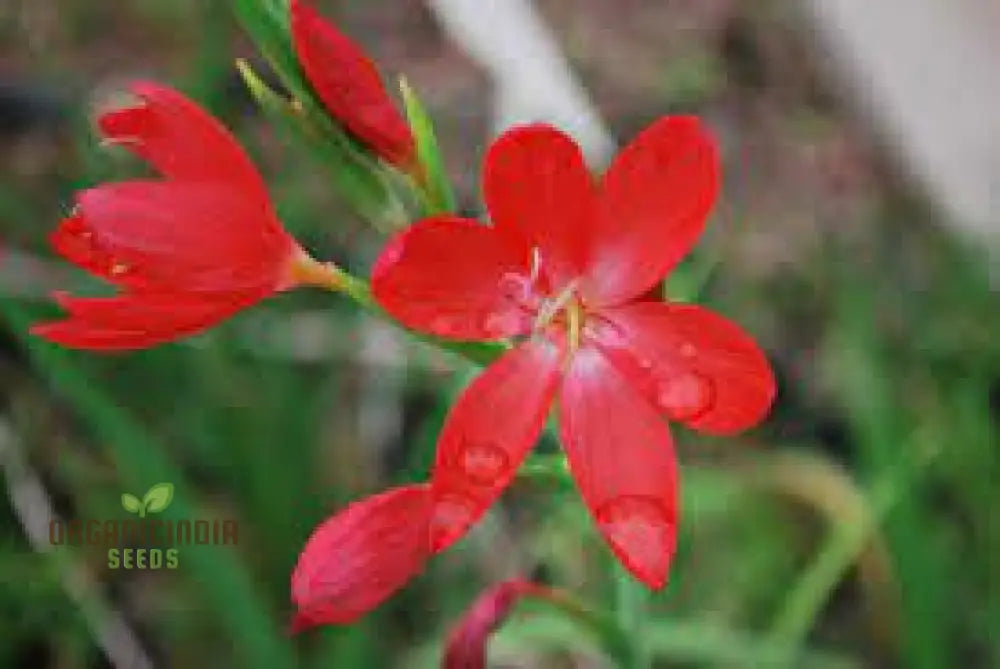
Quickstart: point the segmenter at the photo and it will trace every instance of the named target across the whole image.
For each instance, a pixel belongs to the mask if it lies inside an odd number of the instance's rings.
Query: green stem
[[[382,317],[387,317],[372,295],[369,284],[332,263],[321,263],[305,258],[299,276],[302,285],[312,286],[343,294],[359,305],[367,312]],[[453,341],[433,336],[420,334],[410,330],[405,330],[408,334],[434,346],[456,354],[480,366],[485,366],[507,351],[510,346],[501,342],[471,342]],[[388,318],[389,321],[402,328],[395,319]]]
[[[832,592],[864,549],[886,515],[907,491],[921,468],[937,455],[937,450],[919,454],[912,462],[902,464],[885,475],[873,485],[869,492],[870,510],[859,522],[839,523],[832,529],[826,542],[790,593],[773,622],[768,640],[770,646],[776,650],[775,663],[782,666],[792,664],[805,643],[811,628],[820,615]]]
[[[622,665],[627,667],[632,653],[630,641],[625,631],[619,626],[611,613],[590,607],[564,590],[552,590],[544,597],[537,600],[541,604],[553,608],[593,634],[607,653],[611,656],[617,658]]]
[[[648,593],[638,581],[622,567],[616,563],[615,570],[616,604],[615,611],[619,627],[629,640],[630,652],[622,660],[623,668],[628,669],[650,669],[651,660],[645,627],[648,601]]]

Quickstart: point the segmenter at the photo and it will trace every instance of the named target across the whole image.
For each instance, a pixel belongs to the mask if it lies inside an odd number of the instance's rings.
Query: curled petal
[[[465,389],[448,416],[438,441],[436,460],[432,477],[433,503],[431,541],[435,552],[442,550],[460,538],[510,483],[518,467],[539,436],[558,384],[562,354],[562,348],[542,337],[527,341],[495,361]]]
[[[271,212],[265,184],[247,155],[226,128],[192,101],[173,89],[150,82],[137,82],[130,89],[142,100],[140,105],[107,112],[98,119],[99,127],[107,139],[126,148],[151,163],[168,178],[200,181],[212,181],[237,184],[242,197],[253,202],[253,207],[261,211]]]
[[[58,293],[54,296],[58,304],[69,313],[67,319],[34,325],[31,329],[32,334],[67,347],[99,351],[130,350],[145,348],[177,339],[206,329],[256,301],[257,297],[250,295],[224,295],[193,297],[187,294],[134,295],[126,294],[104,298],[80,298]]]
[[[596,189],[579,147],[569,136],[547,125],[533,124],[506,131],[491,145],[484,162],[483,188],[485,200],[494,225],[500,232],[529,247],[539,247],[541,259],[541,270],[546,276],[553,292],[581,274],[584,268],[589,235],[597,209]]]
[[[713,140],[696,117],[666,117],[650,126],[618,154],[603,178],[600,196],[601,210],[592,234],[590,265],[583,289],[592,303],[599,304],[616,304],[640,295],[665,276],[692,247],[701,233],[717,195],[720,169],[717,148]]]
[[[396,108],[387,93],[375,66],[362,49],[323,18],[304,1],[291,0],[291,25],[295,48],[304,71],[316,92],[333,117],[340,121],[355,136],[388,162],[407,170],[414,158],[415,146],[409,127]]]
[[[695,429],[714,434],[731,434],[755,425],[762,420],[773,402],[776,390],[773,372],[764,354],[750,336],[737,325],[717,314],[699,306],[650,302],[626,305],[601,312],[610,324],[597,329],[597,337],[619,371],[627,376],[635,388],[646,395],[668,418],[682,422]]]
[[[419,221],[395,236],[387,243],[373,267],[371,281],[373,294],[381,306],[408,327],[446,338],[478,340],[504,338],[529,332],[533,321],[533,300],[538,300],[531,281],[528,255],[523,250],[509,247],[495,230],[472,220],[450,217],[439,217]]]
[[[352,504],[319,526],[305,545],[291,578],[292,601],[298,609],[291,627],[296,631],[317,625],[349,623],[376,607],[420,571],[430,553],[428,541],[428,524],[430,509],[429,486],[423,484],[398,487]]]
[[[487,644],[490,634],[496,630],[510,614],[519,600],[525,597],[532,597],[542,599],[552,599],[558,595],[552,590],[523,579],[512,579],[498,584],[482,593],[448,635],[445,654],[442,664],[443,669],[485,669],[487,665]]]
[[[563,384],[560,404],[560,432],[571,470],[583,498],[604,538],[623,565],[650,588],[658,588],[664,585],[676,545],[678,480],[676,460],[670,435],[666,425],[646,400],[632,389],[627,381],[595,347],[586,346],[576,352]]]

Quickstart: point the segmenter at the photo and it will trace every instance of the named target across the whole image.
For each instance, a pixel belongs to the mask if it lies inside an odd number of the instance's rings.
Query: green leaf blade
[[[353,141],[314,102],[309,92],[293,101],[270,88],[245,60],[238,60],[236,64],[248,90],[270,122],[304,148],[328,169],[332,176],[336,190],[353,210],[379,228],[387,224],[391,230],[406,221],[405,211],[390,188],[378,163],[355,145]]]
[[[420,185],[425,193],[425,215],[433,215],[454,212],[456,207],[453,191],[444,169],[442,158],[431,118],[416,93],[404,78],[400,78],[400,85],[408,121],[414,136],[421,173],[419,178],[424,181]]]

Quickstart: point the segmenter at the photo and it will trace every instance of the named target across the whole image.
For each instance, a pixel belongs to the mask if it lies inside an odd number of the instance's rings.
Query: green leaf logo
[[[121,498],[122,508],[131,513],[136,513],[141,517],[145,517],[147,513],[158,513],[164,511],[169,505],[173,498],[174,488],[171,483],[163,482],[154,485],[146,492],[141,501],[135,496],[125,492]]]
[[[139,513],[141,508],[141,503],[139,499],[128,493],[124,493],[121,497],[121,502],[124,509],[132,513]]]

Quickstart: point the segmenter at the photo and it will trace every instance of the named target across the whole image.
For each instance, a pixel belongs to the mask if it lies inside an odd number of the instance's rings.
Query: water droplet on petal
[[[131,268],[127,265],[122,263],[115,263],[111,265],[109,270],[109,274],[113,276],[119,276],[123,275],[128,272]]]
[[[646,583],[659,587],[665,579],[668,565],[675,549],[675,525],[661,501],[651,497],[637,495],[617,497],[605,503],[595,513],[596,520],[606,537],[622,556],[627,567],[638,574]]]
[[[692,358],[696,355],[697,351],[695,345],[690,342],[685,341],[680,347],[680,353],[682,357],[688,358]]]
[[[473,500],[458,494],[449,493],[440,496],[434,501],[429,529],[431,546],[434,551],[440,550],[451,543],[464,532],[474,519],[476,506]]]
[[[475,483],[481,485],[492,485],[504,474],[509,470],[510,465],[507,453],[495,444],[488,442],[466,442],[461,450],[459,463],[464,474]]]
[[[499,288],[501,293],[507,298],[518,302],[526,298],[529,291],[528,279],[516,273],[508,272],[502,275],[499,281]]]
[[[714,388],[712,382],[694,372],[682,372],[663,379],[659,382],[657,392],[657,403],[667,414],[669,418],[676,420],[686,420],[691,419],[711,408],[714,398]]]
[[[493,313],[486,316],[483,322],[483,329],[491,336],[507,336],[518,330],[522,319],[517,313],[507,312],[501,313]]]

